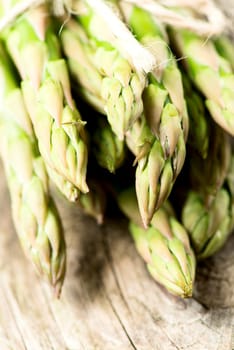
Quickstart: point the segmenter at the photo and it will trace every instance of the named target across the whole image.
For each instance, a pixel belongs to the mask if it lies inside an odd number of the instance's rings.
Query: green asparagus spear
[[[0,49],[0,84],[1,88],[0,101],[0,149],[6,174],[11,197],[12,212],[16,230],[25,253],[34,265],[39,274],[46,278],[53,287],[57,296],[59,296],[65,275],[65,267],[66,257],[65,244],[62,227],[59,216],[49,192],[47,175],[44,163],[39,153],[31,122],[27,113],[21,92],[14,77],[15,73],[10,65],[10,61],[1,44]]]
[[[197,192],[189,191],[182,213],[182,221],[190,235],[191,241],[197,255],[198,259],[203,259],[212,255],[220,249],[224,245],[233,228],[233,198],[225,188],[221,188],[217,193],[213,201],[208,207],[204,201],[204,197]]]
[[[231,64],[223,57],[219,54],[212,39],[206,39],[192,32],[183,30],[171,30],[172,44],[176,47],[177,53],[186,59],[183,60],[187,72],[194,83],[206,98],[206,105],[212,117],[224,130],[234,136],[234,106],[233,102],[234,98],[234,75],[232,72]]]
[[[127,22],[139,41],[144,45],[150,47],[156,57],[157,64],[152,73],[149,74],[148,81],[148,86],[145,88],[143,96],[144,106],[144,113],[147,121],[152,131],[159,139],[162,145],[164,153],[168,157],[172,157],[176,150],[177,144],[182,135],[185,143],[188,133],[188,118],[185,100],[184,99],[183,87],[181,74],[177,66],[176,61],[168,45],[168,41],[162,26],[158,24],[151,14],[134,5],[128,17]]]
[[[193,282],[194,282],[196,262],[194,254],[190,246],[187,232],[174,216],[172,208],[168,202],[163,205],[154,215],[149,229],[144,229],[140,223],[140,217],[137,205],[137,202],[134,190],[128,189],[118,195],[118,202],[125,215],[130,219],[129,229],[133,237],[138,251],[147,264],[147,268],[154,279],[172,293],[183,298],[192,296]]]
[[[127,133],[126,138],[126,142],[129,148],[136,157],[135,163],[137,164],[135,185],[141,216],[145,227],[148,226],[155,212],[162,204],[166,200],[170,193],[175,180],[177,176],[180,172],[184,162],[185,156],[185,145],[183,135],[178,139],[177,150],[172,159],[165,157],[161,143],[154,135],[147,124],[143,114],[134,124],[132,128]]]
[[[64,27],[61,37],[64,49],[72,75],[77,81],[81,87],[82,95],[95,106],[97,110],[107,115],[108,120],[114,132],[122,141],[126,132],[141,114],[143,110],[142,93],[146,83],[146,78],[144,74],[136,70],[131,62],[121,54],[119,50],[111,42],[108,28],[100,17],[88,7],[84,13],[77,17],[76,21],[69,21]]]
[[[192,188],[187,191],[187,197],[183,206],[182,213],[182,222],[188,231],[196,253],[199,259],[203,259],[212,255],[220,249],[226,241],[234,227],[234,189],[233,185],[234,171],[234,156],[229,154],[227,159],[225,153],[225,146],[223,150],[221,142],[221,149],[225,158],[225,162],[229,161],[227,166],[223,162],[222,158],[217,158],[213,159],[214,172],[216,168],[217,170],[216,174],[212,174],[212,168],[200,168],[202,175],[200,173],[200,179],[203,178],[207,180],[207,185],[205,182],[200,180],[200,187],[196,187]],[[210,169],[210,172],[206,173],[204,172]],[[212,182],[216,177],[216,183]],[[209,192],[211,190],[213,191],[211,196]],[[223,167],[227,168],[225,173]],[[208,157],[208,161],[213,162]],[[231,152],[228,149],[226,153]],[[211,182],[209,181],[211,177]]]
[[[190,125],[189,129],[188,142],[189,146],[199,154],[199,156],[206,160],[207,157],[210,139],[211,138],[210,131],[210,123],[209,118],[206,114],[208,113],[205,108],[205,104],[202,97],[194,88],[190,80],[187,75],[183,72],[182,76],[183,80],[184,89],[185,97],[187,105],[189,118],[189,125]]]
[[[85,142],[84,124],[76,107],[71,95],[69,78],[65,60],[61,56],[58,40],[52,26],[47,6],[41,6],[26,12],[11,25],[3,34],[4,39],[8,50],[23,79],[22,86],[24,97],[33,125],[38,141],[40,151],[47,165],[62,176],[73,185],[83,192],[87,192],[88,188],[86,183],[87,149]],[[0,6],[0,15],[5,15],[3,2]]]
[[[216,124],[210,121],[210,139],[208,151],[206,159],[204,159],[197,153],[192,151],[188,153],[188,159],[190,171],[190,175],[191,187],[195,190],[202,194],[206,203],[210,203],[220,188],[222,187],[227,175],[230,163],[231,155],[231,147],[230,140],[226,132]]]
[[[125,145],[124,141],[119,140],[119,139],[113,132],[110,126],[107,121],[103,118],[97,118],[97,124],[94,133],[91,135],[93,143],[92,141],[93,152],[98,163],[102,167],[108,169],[113,174],[117,168],[122,165],[125,155]]]

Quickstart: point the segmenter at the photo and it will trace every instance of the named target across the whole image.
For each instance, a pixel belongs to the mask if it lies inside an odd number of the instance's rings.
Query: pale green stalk
[[[212,138],[210,134],[210,121],[207,115],[208,113],[205,108],[205,104],[203,99],[201,95],[194,88],[190,80],[183,70],[182,76],[183,80],[185,99],[187,104],[189,119],[189,129],[188,142],[189,146],[199,154],[199,156],[206,160],[208,151],[209,146],[210,138]]]
[[[93,134],[91,135],[92,139],[92,146],[93,152],[98,163],[102,167],[108,169],[113,174],[122,164],[124,160],[125,156],[125,145],[124,141],[120,140],[113,132],[110,126],[107,121],[103,118],[98,118],[96,127]]]
[[[91,104],[95,105],[98,111],[105,113],[114,133],[122,140],[126,132],[141,114],[143,110],[142,93],[146,83],[146,78],[144,74],[136,70],[131,61],[123,56],[120,51],[112,42],[112,38],[110,34],[110,30],[106,25],[102,18],[95,13],[87,6],[86,10],[77,17],[75,21],[70,21],[65,25],[61,35],[61,39],[71,72],[73,76],[81,87],[81,93]]]
[[[172,293],[183,298],[192,296],[193,284],[195,276],[196,260],[193,252],[190,246],[188,235],[185,229],[177,220],[174,215],[169,203],[165,203],[154,215],[149,229],[144,229],[140,223],[140,217],[137,205],[136,197],[133,189],[128,189],[118,195],[118,203],[125,214],[130,220],[129,228],[135,242],[138,251],[147,264],[147,268],[154,279]]]
[[[184,65],[189,76],[196,86],[206,98],[206,105],[213,119],[227,132],[233,136],[234,132],[234,76],[231,65],[228,61],[218,53],[212,39],[202,37],[192,32],[183,30],[171,30],[171,36],[173,45],[175,46],[179,56],[184,57]]]
[[[27,108],[29,112],[38,141],[40,151],[47,165],[62,176],[73,185],[83,192],[87,192],[88,188],[86,183],[87,149],[85,142],[84,128],[84,124],[76,107],[71,95],[69,78],[65,60],[61,56],[57,34],[53,29],[47,7],[38,7],[26,12],[11,25],[4,33],[4,39],[8,50],[23,80],[22,85],[23,93]],[[3,3],[0,12],[4,16]]]
[[[200,167],[200,187],[193,187],[197,190],[191,189],[188,190],[184,205],[182,211],[182,221],[189,233],[192,244],[199,259],[203,259],[212,255],[220,249],[224,244],[234,228],[234,188],[233,184],[234,174],[234,155],[229,154],[225,161],[228,159],[228,166],[224,165],[220,154],[213,161],[213,172],[217,167],[217,173],[213,175],[211,167],[206,169]],[[225,146],[223,149],[223,145],[221,142],[220,147],[222,152],[225,153]],[[207,194],[213,188],[212,196],[208,197]],[[226,168],[225,177],[222,167]],[[214,181],[216,176],[216,183],[213,181],[209,182],[212,178]],[[195,171],[191,168],[192,176]],[[217,137],[214,133],[214,139]],[[208,155],[207,161],[210,160]],[[205,179],[207,180],[207,184],[205,183]],[[205,173],[207,169],[209,172]],[[230,150],[226,151],[227,154]]]
[[[137,164],[135,185],[139,208],[145,227],[148,226],[156,210],[159,209],[163,202],[166,200],[170,193],[174,183],[184,163],[185,155],[185,148],[184,139],[182,134],[178,140],[177,149],[172,158],[165,156],[161,143],[158,139],[152,132],[147,124],[145,117],[142,115],[134,124],[132,128],[127,133],[126,138],[126,142],[129,148],[136,157],[135,162]]]
[[[190,174],[191,187],[203,195],[206,203],[210,203],[210,202],[222,186],[226,178],[230,164],[231,156],[231,145],[229,135],[221,128],[216,124],[210,121],[209,128],[210,126],[210,139],[208,151],[207,156],[205,159],[195,152],[191,151],[188,155],[189,168]]]
[[[17,84],[14,76],[15,72],[10,65],[9,57],[6,56],[2,46],[0,47],[0,149],[6,174],[11,197],[12,212],[15,226],[17,232],[22,246],[27,256],[41,276],[46,278],[53,287],[57,296],[59,296],[63,282],[65,274],[66,252],[62,226],[59,216],[49,192],[48,185],[48,180],[45,166],[37,148],[37,144],[29,117],[27,113],[23,99],[22,93]]]
[[[234,207],[233,196],[230,195],[229,191],[222,187],[217,193],[211,204],[207,206],[202,195],[197,192],[189,191],[186,201],[183,208],[182,217],[182,221],[190,236],[192,244],[199,259],[203,259],[212,255],[222,248],[222,247],[231,233],[234,227],[233,222]]]
[[[172,157],[178,151],[177,146],[179,139],[184,138],[185,144],[188,133],[188,118],[183,89],[182,79],[180,71],[177,66],[176,61],[168,45],[168,41],[163,26],[158,24],[151,14],[144,10],[136,6],[132,6],[131,8],[127,7],[126,12],[127,22],[137,39],[144,45],[150,48],[156,58],[157,65],[152,72],[148,76],[148,84],[143,93],[144,111],[145,117],[151,129],[160,142],[164,152],[167,157]]]
[[[162,204],[169,195],[175,180],[180,172],[184,162],[185,156],[185,144],[188,132],[188,118],[186,106],[184,98],[181,74],[176,64],[176,62],[168,46],[167,39],[163,30],[151,15],[142,9],[135,6],[124,6],[123,4],[122,8],[127,19],[127,22],[137,39],[144,45],[150,48],[156,57],[157,64],[153,72],[148,75],[148,85],[144,90],[143,94],[144,112],[142,117],[133,124],[132,128],[128,131],[126,140],[129,147],[136,156],[137,169],[136,172],[136,189],[139,206],[142,218],[146,228],[154,213]]]

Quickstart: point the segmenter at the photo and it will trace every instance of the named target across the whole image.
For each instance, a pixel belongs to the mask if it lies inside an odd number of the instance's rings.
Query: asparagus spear
[[[213,157],[208,156],[207,160],[209,164],[202,168],[201,164],[196,164],[198,167],[196,177],[197,182],[192,184],[192,188],[188,189],[186,198],[182,210],[182,221],[190,235],[192,243],[199,259],[203,259],[212,255],[220,249],[226,241],[234,227],[234,188],[233,184],[234,172],[234,154],[231,155],[230,144],[226,146],[222,138],[218,140],[220,152]],[[193,177],[195,173],[193,168],[191,169]],[[200,179],[198,176],[198,169],[200,169]],[[218,135],[214,133],[214,141]],[[193,160],[190,164],[194,164]],[[216,128],[221,130],[218,126]]]
[[[1,88],[0,101],[0,149],[6,174],[11,197],[12,212],[15,226],[17,232],[22,246],[26,255],[33,264],[40,275],[47,279],[53,287],[57,296],[59,296],[65,275],[65,267],[66,257],[65,244],[61,222],[59,216],[49,192],[47,175],[44,163],[39,153],[31,122],[27,113],[23,99],[22,93],[18,86],[14,76],[15,73],[10,65],[10,61],[1,44],[0,49],[0,84]]]
[[[162,204],[166,200],[170,193],[175,180],[177,176],[180,172],[184,162],[185,156],[185,148],[184,139],[182,135],[178,140],[177,150],[172,159],[165,157],[161,143],[152,132],[146,122],[144,115],[142,115],[134,124],[132,128],[127,133],[126,138],[126,142],[129,148],[136,157],[135,163],[137,163],[136,176],[135,184],[140,213],[145,227],[148,226],[155,212]]]
[[[208,151],[206,159],[202,158],[200,155],[195,152],[191,151],[188,154],[188,158],[190,173],[190,177],[191,187],[203,195],[204,200],[207,204],[211,202],[213,198],[219,190],[223,185],[227,175],[230,164],[231,156],[231,145],[229,137],[226,132],[215,123],[210,122],[210,139]]]
[[[62,42],[72,75],[81,87],[82,95],[95,106],[97,110],[107,115],[107,119],[111,126],[113,131],[122,141],[126,132],[141,114],[143,110],[142,93],[146,83],[146,78],[144,74],[136,70],[131,62],[122,55],[118,49],[111,42],[110,34],[108,29],[100,16],[87,7],[85,13],[78,16],[75,21],[69,21],[64,27],[61,37]]]
[[[103,118],[97,118],[97,124],[94,133],[91,135],[93,143],[92,141],[93,152],[98,163],[102,167],[106,168],[113,174],[117,168],[122,165],[125,155],[125,145],[124,141],[119,140],[119,139],[113,132],[110,126],[107,121]]]
[[[168,41],[162,26],[160,26],[150,13],[136,6],[132,6],[131,10],[127,6],[127,21],[134,34],[143,45],[151,47],[157,60],[157,64],[153,71],[148,77],[148,85],[144,90],[143,96],[144,108],[144,113],[147,121],[151,129],[155,135],[160,140],[164,152],[167,157],[172,157],[176,150],[178,141],[182,135],[185,143],[188,133],[188,118],[184,94],[181,74],[178,68],[175,60],[168,45]]]
[[[118,198],[118,202],[125,215],[130,219],[129,229],[134,239],[138,251],[147,264],[147,268],[154,279],[172,293],[183,298],[192,296],[193,282],[194,282],[196,262],[194,254],[190,246],[187,232],[174,216],[172,208],[168,202],[163,205],[154,215],[149,229],[144,229],[140,223],[140,218],[135,194],[133,189],[128,189],[119,194]]]
[[[188,144],[191,148],[197,152],[199,156],[205,159],[207,158],[210,139],[211,138],[210,131],[210,123],[209,118],[206,114],[208,113],[205,108],[205,104],[202,97],[194,88],[190,80],[187,75],[183,71],[182,75],[184,88],[185,97],[187,105],[189,118],[189,122],[190,128],[189,126]]]
[[[183,208],[182,217],[182,221],[190,235],[193,246],[197,255],[198,259],[203,259],[212,255],[216,252],[223,246],[234,227],[233,222],[234,207],[233,202],[233,197],[228,190],[223,187],[217,193],[212,203],[208,206],[204,201],[204,197],[197,192],[189,191],[186,201]]]
[[[191,79],[200,91],[202,92],[206,99],[206,105],[213,119],[227,132],[232,135],[234,135],[234,106],[233,102],[234,98],[234,75],[232,72],[231,64],[223,57],[217,51],[212,39],[206,39],[192,32],[181,30],[171,30],[171,40],[179,55],[185,57],[184,64],[185,64],[185,68]]]
[[[188,118],[186,106],[184,98],[181,75],[175,60],[168,47],[167,40],[162,29],[151,15],[142,9],[135,6],[122,6],[127,22],[139,41],[143,44],[150,47],[156,56],[158,63],[153,72],[148,75],[148,85],[143,91],[144,114],[141,118],[141,120],[137,120],[127,134],[127,144],[136,156],[138,163],[136,173],[136,189],[139,206],[143,221],[146,227],[149,223],[154,213],[168,196],[172,188],[173,184],[183,165],[185,157],[185,144],[188,132]]]
[[[65,60],[61,56],[58,40],[53,30],[48,11],[47,6],[41,6],[28,11],[19,18],[5,31],[4,38],[7,48],[18,69],[23,80],[22,85],[23,93],[27,108],[29,112],[38,141],[40,151],[47,165],[62,176],[73,185],[83,192],[87,192],[88,188],[86,183],[87,149],[85,142],[84,124],[76,107],[71,95],[69,79]],[[0,10],[2,16],[5,14],[3,4]]]

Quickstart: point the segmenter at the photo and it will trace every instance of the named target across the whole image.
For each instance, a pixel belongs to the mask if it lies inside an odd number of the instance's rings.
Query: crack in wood
[[[114,264],[113,258],[112,258],[110,246],[107,238],[108,236],[107,231],[104,225],[103,229],[103,233],[102,237],[103,239],[102,241],[105,254],[108,261],[117,287],[119,291],[119,296],[120,294],[121,299],[129,312],[130,314],[131,312],[129,305],[124,295],[121,287],[119,281]]]
[[[124,332],[124,333],[127,337],[129,341],[129,342],[134,350],[138,350],[126,328],[122,320],[113,303],[111,299],[108,295],[107,292],[105,295],[110,305],[113,312],[121,327]]]

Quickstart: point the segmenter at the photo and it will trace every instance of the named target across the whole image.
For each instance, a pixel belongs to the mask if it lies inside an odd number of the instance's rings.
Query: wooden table
[[[150,278],[143,262],[136,252],[125,221],[108,220],[104,226],[99,227],[94,220],[82,214],[77,207],[68,204],[60,198],[57,201],[65,227],[68,250],[67,276],[60,301],[54,299],[51,295],[49,288],[38,279],[22,253],[12,223],[10,215],[8,194],[2,170],[0,169],[1,178],[0,185],[0,308],[0,350],[126,350],[130,349],[147,350],[230,350],[234,348],[233,324],[234,302],[234,237],[232,236],[222,251],[199,267],[195,289],[194,298],[189,300],[180,300],[169,295]]]

